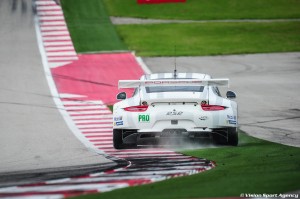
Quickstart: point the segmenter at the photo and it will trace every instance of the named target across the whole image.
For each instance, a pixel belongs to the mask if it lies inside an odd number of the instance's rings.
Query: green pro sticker
[[[148,114],[139,114],[138,117],[138,122],[150,122],[150,115]]]

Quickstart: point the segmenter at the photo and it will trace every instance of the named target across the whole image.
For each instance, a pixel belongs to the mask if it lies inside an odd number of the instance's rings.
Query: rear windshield
[[[203,92],[204,86],[157,86],[153,87],[146,87],[146,91],[147,93],[151,93],[168,92]]]

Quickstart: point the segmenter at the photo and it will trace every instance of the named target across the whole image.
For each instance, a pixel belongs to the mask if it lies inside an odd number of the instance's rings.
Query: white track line
[[[86,116],[71,116],[71,118],[78,121],[82,119],[112,119],[112,115],[88,115]]]
[[[59,94],[56,88],[49,65],[48,66],[46,51],[47,47],[47,43],[43,43],[43,35],[45,35],[45,31],[43,34],[42,31],[46,29],[44,29],[39,26],[38,16],[36,16],[35,19],[35,26],[38,44],[41,55],[43,66],[45,72],[45,76],[49,85],[52,96],[59,96]],[[89,149],[99,154],[103,154],[105,153],[101,150],[97,148],[90,142],[86,139],[84,134],[80,131],[74,122],[65,109],[58,108],[59,112],[60,112],[69,128],[80,141]],[[55,97],[53,97],[53,99],[57,107],[63,107],[64,105],[60,99]],[[72,42],[64,43],[59,42],[59,45],[71,45],[73,46]],[[44,2],[38,1],[35,4],[40,5],[44,4]],[[65,26],[63,32],[67,31],[66,27]],[[41,20],[45,19],[44,17],[40,17]],[[55,45],[52,42],[51,45]]]
[[[85,106],[79,105],[81,106],[69,106],[65,107],[67,111],[68,110],[81,110],[96,109],[105,109],[106,107],[106,109],[108,108],[104,105],[95,105],[97,106],[93,105],[83,105]]]

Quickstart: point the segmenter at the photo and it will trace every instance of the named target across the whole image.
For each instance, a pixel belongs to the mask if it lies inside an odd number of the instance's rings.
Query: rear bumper
[[[123,142],[129,144],[133,143],[137,143],[167,139],[182,139],[186,138],[195,139],[199,139],[212,138],[212,133],[214,133],[212,129],[201,130],[195,131],[188,131],[185,129],[166,129],[162,131],[156,131],[150,130],[152,131],[142,130],[131,130],[127,133],[123,133]]]

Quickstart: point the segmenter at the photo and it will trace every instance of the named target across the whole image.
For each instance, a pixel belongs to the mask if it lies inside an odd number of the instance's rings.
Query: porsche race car
[[[117,95],[117,99],[121,101],[113,105],[113,144],[116,149],[135,148],[138,144],[148,140],[153,140],[169,138],[171,137],[180,139],[184,137],[191,139],[212,138],[217,144],[238,145],[238,135],[237,130],[238,120],[237,103],[232,99],[236,98],[236,94],[231,91],[227,91],[226,98],[222,97],[218,88],[220,86],[229,86],[229,79],[213,79],[210,75],[197,73],[161,73],[157,74],[144,75],[138,80],[119,80],[119,88],[135,88],[132,97],[128,98],[126,92],[121,92]]]

